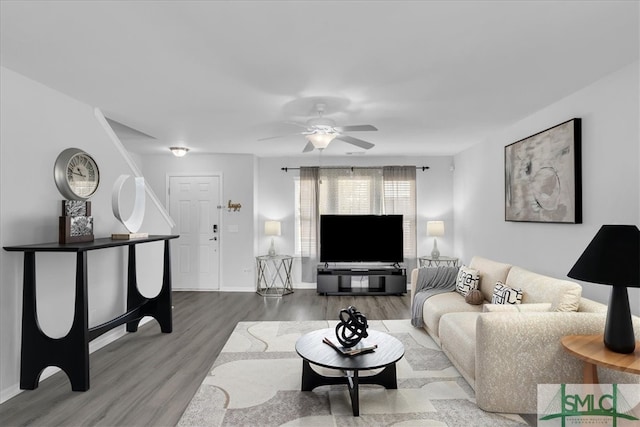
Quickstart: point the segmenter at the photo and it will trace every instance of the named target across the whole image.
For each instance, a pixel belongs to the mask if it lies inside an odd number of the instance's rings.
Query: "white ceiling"
[[[486,136],[639,59],[639,1],[182,1],[1,1],[1,65],[101,109],[107,117],[143,133],[123,132],[123,140],[131,150],[142,153],[161,152],[182,140],[195,153],[254,153],[259,156],[299,155],[306,142],[301,135],[260,142],[256,139],[300,130],[283,122],[310,119],[317,96],[328,102],[328,115],[340,125],[373,124],[379,131],[350,134],[377,144],[366,155],[451,155],[483,140]],[[360,150],[335,140],[324,153],[338,155]]]

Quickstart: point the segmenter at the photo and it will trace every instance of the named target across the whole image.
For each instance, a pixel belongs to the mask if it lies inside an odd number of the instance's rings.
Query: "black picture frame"
[[[532,222],[582,224],[582,211],[581,118],[574,118],[508,145],[504,148],[505,174],[505,222]]]

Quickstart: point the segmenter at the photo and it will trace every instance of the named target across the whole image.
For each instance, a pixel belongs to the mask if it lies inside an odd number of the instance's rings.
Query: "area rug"
[[[179,426],[394,426],[400,427],[415,426],[527,426],[526,422],[518,415],[487,413],[476,407],[474,391],[423,329],[413,328],[408,320],[369,321],[370,328],[387,333],[399,339],[405,347],[405,355],[397,364],[398,390],[390,390],[374,385],[360,385],[360,417],[353,417],[347,387],[342,385],[322,386],[308,392],[301,392],[302,360],[295,351],[295,342],[304,333],[335,326],[336,322],[326,321],[288,322],[242,322],[238,324],[179,422]],[[331,370],[318,369],[324,376]]]

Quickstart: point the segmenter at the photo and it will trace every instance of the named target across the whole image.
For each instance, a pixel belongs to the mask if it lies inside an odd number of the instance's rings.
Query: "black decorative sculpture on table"
[[[339,315],[340,321],[336,327],[336,337],[341,345],[346,348],[351,348],[360,342],[362,338],[366,338],[368,335],[367,330],[368,326],[366,317],[353,306],[350,306],[346,309],[341,310]]]

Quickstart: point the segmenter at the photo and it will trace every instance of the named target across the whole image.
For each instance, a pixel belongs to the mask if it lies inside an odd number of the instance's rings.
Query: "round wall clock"
[[[68,148],[61,152],[55,161],[54,170],[54,179],[57,187],[60,192],[66,199],[73,200],[87,200],[94,194],[99,185],[100,179],[99,170],[96,162],[89,154],[78,148]]]

